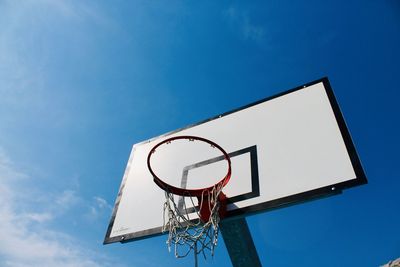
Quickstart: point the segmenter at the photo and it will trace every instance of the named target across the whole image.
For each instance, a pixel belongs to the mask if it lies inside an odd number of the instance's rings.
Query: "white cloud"
[[[55,201],[58,207],[64,210],[68,209],[76,204],[80,201],[80,198],[77,196],[75,191],[73,190],[64,190],[61,194],[61,195],[56,198],[56,201]]]
[[[27,213],[22,215],[22,217],[23,217],[30,221],[41,223],[52,220],[54,217],[52,214],[48,212],[38,213],[32,212],[34,213]]]
[[[16,177],[28,177],[28,175],[18,172],[10,159],[2,151],[0,158],[0,227],[1,231],[0,246],[0,266],[11,267],[16,267],[25,266],[34,267],[38,266],[45,267],[85,267],[108,266],[114,265],[115,261],[111,263],[110,259],[91,250],[81,246],[75,238],[59,230],[50,229],[46,222],[50,221],[54,218],[54,214],[47,212],[37,212],[28,206],[21,206],[18,201],[19,195],[19,190],[24,183],[16,185],[9,183]],[[55,202],[59,206],[63,208],[71,207],[77,200],[76,192],[69,190],[65,190]],[[108,203],[100,197],[95,198],[98,208],[108,208]],[[24,195],[24,199],[28,199],[35,196]]]
[[[100,197],[96,196],[97,197],[93,197],[93,202],[89,207],[89,211],[85,214],[85,218],[90,221],[93,221],[98,219],[102,216],[109,216],[110,213],[112,209],[112,206],[104,199]]]
[[[112,209],[111,205],[104,199],[100,197],[97,196],[93,198],[96,202],[98,207],[101,209],[108,209],[108,210]]]
[[[239,10],[232,6],[222,12],[224,16],[228,22],[234,29],[238,30],[242,38],[246,40],[250,40],[258,42],[265,40],[265,31],[263,27],[255,24],[251,21],[250,17],[247,12]]]
[[[10,183],[13,179],[18,181],[22,179],[26,178],[26,175],[20,172],[15,171],[12,165],[12,163],[6,155],[3,149],[0,146],[0,179],[4,180],[8,179]],[[0,185],[0,191],[1,189],[1,183]]]

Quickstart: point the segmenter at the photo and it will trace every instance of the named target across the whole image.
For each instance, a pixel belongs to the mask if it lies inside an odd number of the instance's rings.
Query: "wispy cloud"
[[[248,40],[259,42],[265,40],[265,29],[261,26],[257,25],[252,22],[250,17],[248,13],[244,11],[238,9],[232,6],[231,6],[225,10],[224,10],[223,14],[228,23],[236,30],[237,30],[243,39]]]
[[[96,196],[97,197],[93,197],[93,199],[88,211],[85,215],[85,218],[91,221],[97,220],[98,219],[102,216],[108,216],[112,210],[112,206],[104,199],[100,197]]]
[[[10,182],[17,180],[17,181],[23,179],[27,177],[24,173],[18,172],[14,169],[13,164],[9,158],[7,156],[4,150],[0,147],[0,178],[3,180],[7,179]]]
[[[112,209],[111,205],[104,199],[100,197],[97,196],[93,198],[95,201],[98,207],[98,208],[103,209],[110,209],[108,210]]]
[[[95,28],[105,28],[113,30],[113,22],[92,3],[79,1],[30,0],[19,2],[6,0],[0,2],[0,64],[0,121],[0,133],[5,136],[10,127],[21,122],[21,118],[34,113],[39,122],[47,122],[46,127],[54,127],[62,116],[62,109],[57,107],[51,115],[48,106],[58,102],[51,96],[58,97],[50,85],[53,78],[49,73],[54,69],[52,63],[59,61],[57,51],[63,43],[59,40],[74,40],[75,36],[91,37],[86,33]],[[73,236],[74,227],[67,228],[65,225],[84,219],[84,213],[93,205],[99,213],[104,204],[100,200],[86,199],[80,196],[77,188],[53,189],[40,177],[33,177],[28,169],[23,169],[15,163],[0,146],[0,267],[38,266],[45,267],[118,266],[118,260],[110,258],[97,251],[97,247],[91,245],[99,240],[79,240],[83,237]],[[79,59],[79,52],[84,49],[78,43],[68,51]],[[45,39],[47,35],[55,38]]]
[[[32,266],[79,267],[111,266],[110,260],[103,256],[91,250],[81,246],[75,238],[59,230],[52,229],[45,223],[53,220],[55,215],[50,212],[38,212],[30,207],[21,205],[19,201],[19,190],[24,183],[15,184],[9,183],[16,177],[29,177],[29,175],[19,172],[9,158],[2,151],[0,158],[0,227],[1,231],[0,246],[0,265],[7,267]],[[51,206],[56,205],[63,208],[71,207],[79,199],[74,191],[66,190],[53,203],[49,203],[47,209],[52,210]],[[94,200],[98,209],[108,209],[109,205],[105,200],[99,197],[95,197]],[[24,199],[28,199],[35,196],[24,195]]]
[[[51,221],[54,217],[51,213],[48,212],[38,213],[33,212],[31,213],[22,214],[22,217],[27,219],[28,220],[39,223],[42,223],[47,221]]]
[[[75,205],[80,201],[80,199],[77,195],[75,191],[73,190],[68,189],[63,191],[60,196],[57,197],[55,201],[58,207],[64,209],[62,210],[66,210]]]

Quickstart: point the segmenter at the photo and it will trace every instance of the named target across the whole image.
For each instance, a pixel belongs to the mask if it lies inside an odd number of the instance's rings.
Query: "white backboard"
[[[205,121],[134,145],[122,181],[104,243],[122,242],[153,236],[161,233],[164,193],[154,182],[147,166],[147,156],[152,147],[166,138],[181,135],[190,135],[204,137],[218,144],[231,156],[232,166],[232,177],[224,192],[230,200],[228,207],[228,217],[245,215],[267,210],[331,194],[339,193],[342,189],[365,183],[366,179],[349,134],[327,79],[322,79],[246,106]],[[186,166],[189,179],[200,168]]]

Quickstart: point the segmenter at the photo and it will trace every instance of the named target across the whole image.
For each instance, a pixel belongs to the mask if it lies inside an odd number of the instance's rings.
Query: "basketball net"
[[[219,225],[220,219],[225,216],[227,199],[225,195],[222,191],[223,187],[228,183],[231,176],[231,162],[228,154],[217,144],[205,138],[194,136],[176,136],[164,140],[156,145],[150,150],[147,160],[148,168],[153,177],[154,181],[159,187],[165,191],[165,202],[163,208],[163,232],[169,231],[168,235],[167,244],[170,251],[173,245],[175,257],[180,258],[186,257],[193,250],[195,259],[195,266],[197,266],[197,255],[202,254],[205,259],[207,250],[213,256],[218,241]],[[164,164],[152,166],[152,159],[157,149],[164,158],[170,158],[171,154],[166,153],[166,151],[181,152],[172,154],[188,155],[192,147],[188,144],[204,144],[203,149],[209,150],[213,153],[199,153],[200,158],[190,158],[190,162],[197,162],[197,167],[222,160],[226,161],[227,172],[214,185],[203,188],[190,189],[192,188],[179,187],[169,184],[168,173],[159,170],[166,166],[176,166],[173,164]],[[159,177],[160,173],[166,176],[164,181]],[[184,154],[183,147],[189,147],[187,153]],[[180,162],[188,158],[181,158],[176,161]],[[173,150],[175,145],[181,151]],[[219,155],[215,155],[215,151],[220,151]],[[157,171],[152,170],[154,166]],[[185,167],[190,166],[185,163]],[[191,154],[196,156],[199,154]],[[204,158],[209,160],[204,161]]]
[[[197,255],[202,254],[205,259],[207,250],[213,256],[218,239],[220,216],[219,212],[221,204],[220,197],[223,195],[222,190],[223,186],[216,184],[212,190],[206,191],[199,197],[187,196],[189,197],[181,197],[177,204],[175,195],[171,192],[165,191],[164,215],[163,232],[169,231],[168,238],[166,242],[170,252],[173,245],[175,257],[180,258],[186,257],[192,250],[194,253],[197,267]],[[209,216],[201,212],[205,210],[209,211]],[[189,200],[190,205],[186,204],[185,198]],[[198,206],[194,203],[196,198],[198,199]],[[193,220],[193,213],[197,216]]]

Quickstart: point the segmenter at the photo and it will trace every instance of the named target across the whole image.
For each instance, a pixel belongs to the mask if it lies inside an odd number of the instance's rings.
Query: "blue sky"
[[[400,256],[399,205],[399,116],[400,4],[395,0],[371,1],[255,1],[250,3],[238,1],[102,1],[2,0],[0,7],[0,266],[191,266],[192,259],[177,260],[167,252],[164,236],[126,244],[101,245],[132,144],[186,125],[191,124],[327,75],[340,105],[370,184],[348,190],[341,195],[248,217],[248,222],[263,265],[268,266],[378,266]],[[225,246],[220,242],[214,259],[201,262],[202,266],[230,266]]]

